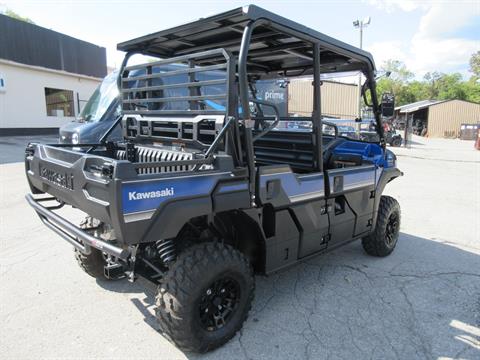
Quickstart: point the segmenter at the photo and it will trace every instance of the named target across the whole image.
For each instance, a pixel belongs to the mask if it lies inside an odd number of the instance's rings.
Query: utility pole
[[[360,38],[359,41],[360,49],[363,49],[363,28],[367,27],[370,24],[371,20],[370,16],[368,17],[367,17],[362,20],[358,20],[358,19],[354,21],[353,22],[354,27],[359,29],[359,34]],[[361,112],[362,108],[361,84],[362,76],[361,72],[359,72],[358,81],[358,117],[360,120],[362,116]],[[360,128],[360,124],[357,124],[357,132],[359,132]]]

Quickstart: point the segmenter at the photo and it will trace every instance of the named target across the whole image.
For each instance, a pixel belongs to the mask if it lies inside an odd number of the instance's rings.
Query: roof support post
[[[371,96],[373,111],[375,118],[376,125],[377,129],[377,133],[379,134],[380,142],[381,146],[385,148],[386,147],[384,131],[382,122],[381,117],[381,111],[380,107],[378,103],[378,99],[376,91],[376,86],[375,75],[373,71],[369,70],[367,78],[369,79],[369,85]]]
[[[255,26],[255,21],[250,21],[247,25],[244,30],[240,47],[238,67],[239,83],[240,102],[242,109],[243,120],[250,118],[249,104],[248,93],[248,81],[247,66],[248,52],[252,33]]]
[[[226,85],[227,91],[227,102],[226,106],[227,118],[235,117],[235,121],[233,125],[230,129],[225,142],[227,147],[231,148],[237,166],[244,166],[242,146],[240,139],[240,131],[238,117],[239,117],[238,110],[238,93],[235,82],[236,72],[236,59],[228,52],[227,65],[227,81]]]
[[[238,64],[239,87],[240,103],[242,108],[243,120],[250,119],[249,98],[248,73],[247,71],[248,53],[253,31],[255,27],[263,24],[268,21],[262,20],[254,20],[256,21],[251,21],[245,26],[242,37],[238,59],[239,59]]]
[[[119,69],[117,80],[117,85],[119,92],[119,96],[121,96],[122,92],[122,79],[124,70],[131,56],[132,56],[139,53],[135,51],[131,51],[126,53],[122,61],[121,65]]]
[[[317,170],[321,172],[323,171],[323,155],[322,132],[321,103],[321,91],[320,68],[320,47],[318,43],[314,43],[313,46],[313,97],[314,95],[313,104],[313,112],[312,117],[313,127],[314,145],[315,143],[314,150],[315,150],[314,157],[315,164],[314,165]]]
[[[251,41],[253,31],[256,26],[265,22],[264,20],[260,20],[256,21],[250,21],[245,28],[242,37],[238,59],[238,67],[239,89],[240,104],[242,108],[242,112],[244,123],[244,142],[246,158],[245,160],[249,170],[250,184],[250,192],[253,199],[256,195],[255,176],[255,162],[253,149],[252,130],[246,128],[245,120],[250,119],[249,98],[249,87],[247,66],[249,46]]]

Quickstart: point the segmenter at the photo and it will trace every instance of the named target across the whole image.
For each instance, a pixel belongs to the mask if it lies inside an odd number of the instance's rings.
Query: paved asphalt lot
[[[41,136],[0,136],[0,164],[14,163],[23,161],[24,157],[24,151],[26,146],[29,142],[52,143],[58,143],[58,135],[43,135]]]
[[[131,284],[123,280],[112,282],[94,280],[82,272],[74,261],[71,247],[43,226],[22,198],[27,191],[22,162],[0,165],[1,204],[0,209],[1,238],[0,259],[0,359],[40,359],[44,358],[79,359],[113,358],[117,359],[412,359],[456,358],[480,360],[480,186],[480,152],[474,152],[472,142],[418,139],[413,149],[395,149],[404,177],[391,183],[386,192],[398,199],[402,207],[402,231],[397,248],[390,257],[380,259],[367,256],[358,242],[326,255],[315,258],[267,278],[257,277],[256,296],[252,311],[242,331],[224,347],[203,356],[181,352],[158,333],[152,311],[154,289],[143,282]],[[80,214],[70,210],[68,216],[79,218]]]

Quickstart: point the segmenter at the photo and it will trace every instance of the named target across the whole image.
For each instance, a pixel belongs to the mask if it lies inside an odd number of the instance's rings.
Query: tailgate
[[[40,144],[30,144],[26,152],[25,164],[28,181],[33,193],[49,193],[60,201],[73,206],[104,222],[114,225],[116,216],[115,209],[111,205],[116,201],[115,181],[107,176],[101,176],[102,169],[110,169],[113,174],[117,161],[109,158],[77,152],[52,146]]]

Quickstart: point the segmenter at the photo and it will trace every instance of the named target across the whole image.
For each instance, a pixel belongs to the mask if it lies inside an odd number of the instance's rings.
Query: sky
[[[469,66],[470,56],[480,49],[480,1],[462,0],[361,0],[295,1],[269,0],[257,1],[251,0],[250,3],[257,5],[353,45],[359,46],[359,32],[352,24],[353,20],[371,17],[371,24],[364,29],[363,48],[373,53],[378,68],[388,59],[401,60],[420,80],[426,72],[438,71],[445,73],[459,72],[466,78],[470,77]],[[107,64],[112,67],[119,67],[124,54],[116,50],[117,43],[247,4],[249,1],[223,0],[195,1],[189,0],[164,1],[160,0],[99,0],[39,0],[35,1],[15,0],[0,0],[0,12],[8,8],[23,16],[29,17],[38,25],[105,47],[107,51]]]

